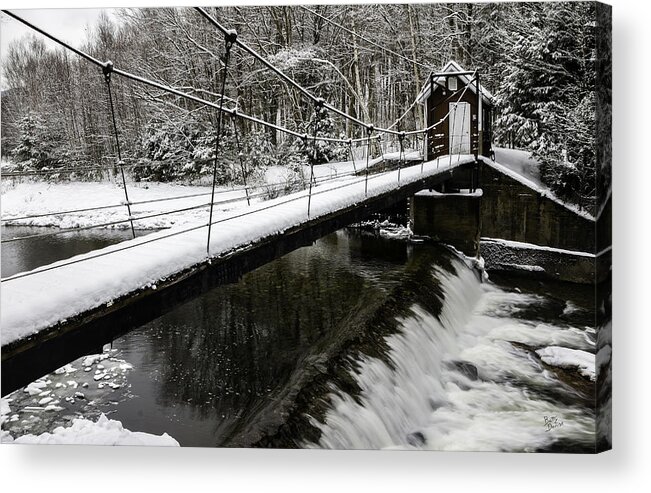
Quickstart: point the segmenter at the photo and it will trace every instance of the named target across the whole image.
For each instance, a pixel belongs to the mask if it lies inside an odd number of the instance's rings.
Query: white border
[[[649,485],[649,390],[648,359],[651,346],[649,338],[649,251],[648,247],[650,164],[645,153],[649,139],[649,98],[641,96],[649,92],[648,48],[651,44],[647,0],[613,0],[614,8],[614,91],[615,207],[614,234],[615,328],[614,345],[615,407],[614,452],[595,456],[452,453],[283,451],[256,450],[70,447],[0,446],[1,479],[3,491],[20,491],[38,488],[49,492],[82,490],[97,491],[238,491],[367,492],[373,491],[536,492],[558,492],[643,491]],[[56,3],[56,7],[89,7],[126,6],[128,1],[64,0]],[[50,2],[29,0],[5,0],[2,8],[52,7]],[[192,5],[196,3],[185,0],[140,0],[132,3],[137,6]],[[288,3],[238,0],[237,4]]]

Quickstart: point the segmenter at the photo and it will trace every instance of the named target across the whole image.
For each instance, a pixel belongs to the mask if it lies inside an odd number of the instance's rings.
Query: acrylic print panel
[[[611,98],[610,7],[594,2],[390,4],[193,8],[4,10],[2,16],[2,433],[2,444],[67,444],[592,453],[611,448]]]

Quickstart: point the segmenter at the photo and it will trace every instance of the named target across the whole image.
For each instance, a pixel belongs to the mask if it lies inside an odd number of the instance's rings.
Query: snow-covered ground
[[[497,147],[493,147],[496,162],[499,163],[531,181],[542,188],[543,184],[540,178],[539,162],[532,157],[529,151],[518,149],[512,149]]]
[[[161,231],[74,257],[76,263],[70,264],[71,258],[33,270],[33,276],[20,274],[3,280],[0,317],[2,346],[21,339],[87,310],[106,304],[123,295],[147,287],[154,289],[157,282],[205,260],[207,229],[205,215],[199,223],[191,228],[176,227],[171,230]],[[290,195],[255,204],[244,208],[214,214],[210,248],[210,256],[221,256],[243,248],[263,238],[276,235],[307,220],[308,191],[300,191]],[[395,188],[398,181],[398,170],[370,175],[367,188],[363,177],[351,176],[319,184],[313,188],[309,218],[313,219],[356,204],[368,197],[380,195]],[[449,160],[444,157],[439,162],[433,160],[422,167],[418,165],[401,169],[401,184],[407,184],[425,177],[449,172]],[[454,167],[474,161],[473,156],[462,156],[450,166]]]
[[[70,427],[57,427],[51,433],[47,432],[37,435],[24,435],[15,439],[9,434],[4,431],[0,437],[1,443],[7,443],[41,445],[115,445],[140,446],[179,446],[178,442],[164,432],[161,436],[140,432],[133,432],[124,428],[121,422],[107,418],[103,413],[96,422],[83,418],[75,418]]]
[[[64,228],[77,228],[105,224],[105,228],[125,229],[130,227],[123,188],[119,184],[108,182],[74,182],[50,183],[43,181],[33,181],[17,182],[7,179],[2,181],[1,209],[3,219],[17,219],[3,223],[9,225],[48,226]],[[132,216],[139,219],[134,221],[134,227],[141,230],[169,228],[206,221],[211,194],[211,187],[186,185],[178,183],[143,183],[127,183]],[[247,206],[246,198],[248,194],[252,203],[282,195],[299,187],[303,181],[309,180],[310,168],[305,166],[301,174],[284,167],[277,166],[266,169],[261,181],[245,190],[243,186],[217,188],[215,198],[217,212]],[[319,165],[314,167],[314,175],[317,182],[349,176],[365,168],[367,162],[359,160]],[[369,160],[369,169],[383,162],[382,157]],[[406,155],[407,160],[417,160],[420,156],[417,152]],[[385,154],[385,159],[398,159],[397,153]],[[99,209],[78,211],[93,208]]]
[[[9,222],[4,224],[74,228],[114,222],[128,219],[128,213],[125,204],[124,190],[116,184],[108,182],[80,182],[50,183],[37,181],[21,183],[14,185],[9,180],[3,180],[1,201],[2,219],[39,215],[43,217],[30,217]],[[178,184],[152,183],[130,183],[127,188],[130,202],[135,203],[131,208],[133,217],[139,217],[208,204],[210,200],[211,188],[203,186],[189,186]],[[177,213],[135,221],[134,226],[138,229],[157,229],[194,223],[206,217],[208,206]],[[245,191],[220,188],[216,194],[216,201],[229,201],[218,205],[218,210],[229,210],[242,202],[233,200],[245,198]],[[113,205],[117,207],[73,213],[45,215],[60,212],[100,207]],[[128,221],[107,226],[113,228],[129,228]],[[137,204],[141,202],[181,196],[180,199]]]

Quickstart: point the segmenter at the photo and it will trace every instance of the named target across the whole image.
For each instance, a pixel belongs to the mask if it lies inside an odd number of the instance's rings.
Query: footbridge
[[[211,222],[156,232],[3,279],[0,321],[2,328],[2,395],[6,394],[79,357],[97,351],[103,345],[134,328],[150,321],[218,285],[237,281],[245,273],[350,224],[364,220],[374,213],[392,206],[424,189],[430,189],[458,174],[476,169],[478,162],[473,155],[458,155],[372,174],[367,172],[330,180],[291,194],[213,215]],[[206,248],[208,232],[212,233]]]

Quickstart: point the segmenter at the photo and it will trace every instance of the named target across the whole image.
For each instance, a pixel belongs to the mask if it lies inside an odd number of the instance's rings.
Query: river
[[[344,448],[586,452],[595,449],[594,384],[587,370],[551,366],[541,358],[545,348],[558,347],[586,354],[595,353],[594,291],[584,286],[492,276],[487,281],[468,262],[444,246],[394,239],[346,228],[249,273],[236,284],[219,287],[112,342],[101,355],[83,358],[7,397],[12,410],[2,428],[16,437],[26,433],[41,434],[80,416],[96,419],[101,412],[133,431],[170,434],[184,446]],[[2,277],[129,238],[129,231],[106,230],[4,244],[2,250]],[[4,227],[3,238],[49,231],[45,228]]]

